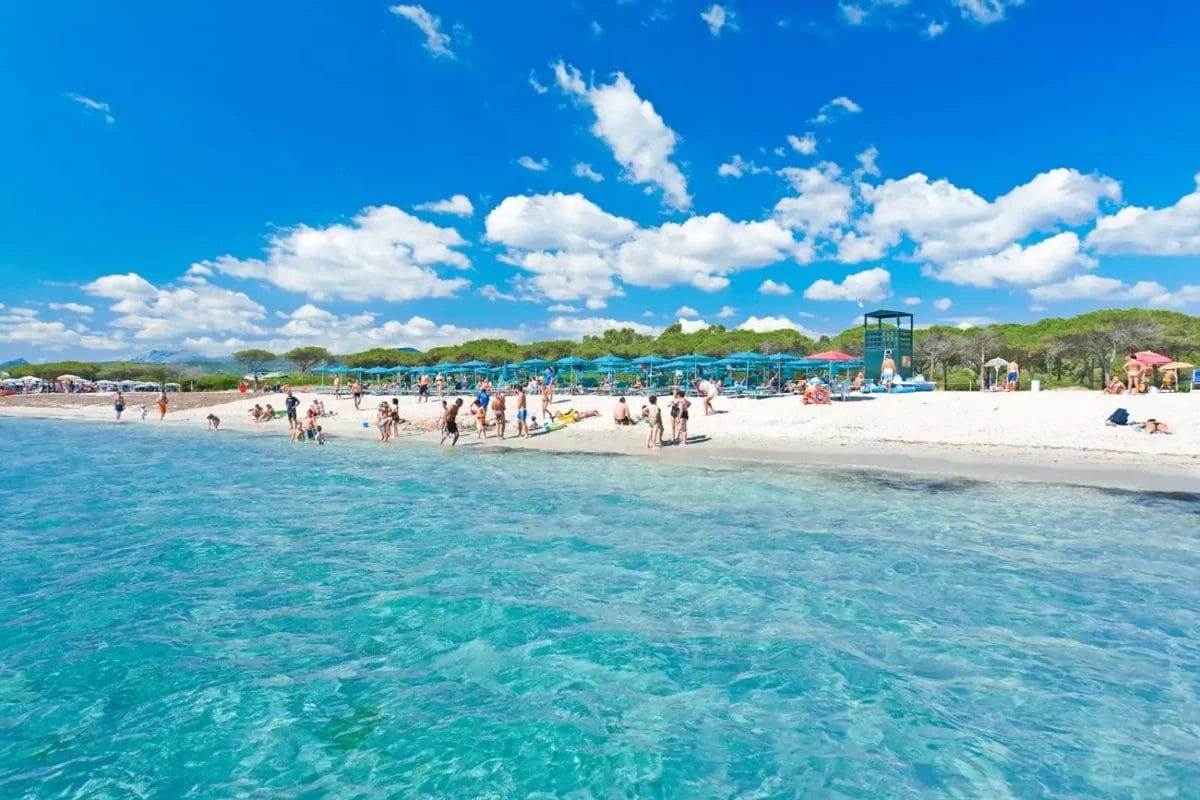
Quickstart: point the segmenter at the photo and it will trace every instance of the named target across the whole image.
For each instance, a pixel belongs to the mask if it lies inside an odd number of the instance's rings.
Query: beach
[[[647,451],[645,426],[616,427],[611,416],[617,397],[556,394],[552,412],[597,410],[600,416],[526,439],[516,438],[514,398],[508,398],[508,438],[499,441],[491,429],[485,442],[478,441],[467,411],[472,395],[463,396],[461,448],[494,447],[567,453],[573,452],[687,460],[695,463],[740,461],[896,471],[1002,481],[1055,482],[1136,490],[1193,492],[1200,489],[1200,426],[1195,425],[1200,397],[1182,393],[1116,397],[1077,389],[1031,393],[926,393],[879,396],[821,406],[804,406],[798,397],[786,396],[758,400],[718,397],[715,415],[704,416],[701,400],[692,398],[689,446]],[[284,408],[284,394],[173,393],[166,421],[158,423],[154,395],[128,395],[124,424],[186,426],[204,435],[209,413],[221,418],[221,431],[287,437],[287,420],[255,424],[248,412],[257,403]],[[49,395],[0,398],[0,415],[96,421],[112,420],[111,395]],[[319,396],[334,416],[320,420],[331,446],[344,439],[379,439],[371,422],[382,395],[367,395],[357,412],[350,398],[297,390],[301,413]],[[399,410],[406,422],[389,447],[401,448],[417,441],[436,444],[441,401],[419,403],[414,395],[400,395]],[[1132,420],[1159,419],[1171,424],[1174,435],[1149,435],[1128,427],[1105,426],[1105,419],[1118,407],[1127,408]],[[536,417],[540,411],[540,398],[530,395],[529,408]],[[646,398],[627,398],[636,415]],[[143,423],[141,405],[149,410]]]

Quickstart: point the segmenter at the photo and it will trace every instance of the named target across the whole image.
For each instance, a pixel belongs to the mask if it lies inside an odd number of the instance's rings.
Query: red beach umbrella
[[[1140,363],[1151,366],[1159,366],[1163,364],[1169,363],[1173,360],[1166,356],[1149,351],[1143,351],[1133,354]]]
[[[853,361],[854,357],[848,354],[838,351],[829,351],[808,355],[806,358],[817,361],[839,361],[837,362]]]

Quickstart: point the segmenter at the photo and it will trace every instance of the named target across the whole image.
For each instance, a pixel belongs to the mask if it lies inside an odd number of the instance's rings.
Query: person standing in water
[[[165,387],[160,389],[157,405],[158,410],[160,414],[160,421],[164,421],[168,408],[168,399]]]
[[[459,433],[457,425],[457,414],[461,408],[462,402],[462,398],[457,398],[454,402],[448,405],[442,418],[443,428],[443,433],[439,444],[444,444],[447,438],[452,437],[451,446],[456,445],[459,438]]]
[[[676,389],[672,407],[673,426],[675,435],[673,443],[683,446],[687,446],[690,401],[686,397],[682,389]]]
[[[113,406],[115,414],[116,421],[120,423],[122,414],[125,408],[125,404],[123,394],[118,390]]]

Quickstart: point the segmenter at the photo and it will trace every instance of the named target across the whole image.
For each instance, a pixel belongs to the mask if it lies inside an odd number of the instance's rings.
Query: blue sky
[[[301,2],[166,4],[156,2],[15,4],[0,27],[0,147],[0,357],[120,358],[160,347],[219,355],[250,344],[278,349],[315,342],[343,352],[375,346],[430,346],[493,334],[524,340],[582,336],[621,323],[651,332],[674,322],[838,332],[867,307],[909,308],[921,323],[1025,320],[1115,305],[1200,310],[1199,86],[1194,39],[1200,8],[1152,0],[1111,14],[1085,3],[1042,0],[816,0],[806,3],[599,0],[595,2],[457,3],[429,0],[420,4]]]

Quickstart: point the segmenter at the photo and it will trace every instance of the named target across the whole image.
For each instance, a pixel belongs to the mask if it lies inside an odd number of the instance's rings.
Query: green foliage
[[[230,356],[241,365],[246,373],[256,373],[262,371],[263,367],[272,361],[276,358],[275,354],[267,350],[254,348],[234,352]]]
[[[312,346],[294,348],[283,354],[282,358],[294,364],[300,371],[302,375],[308,374],[313,367],[331,362],[333,358],[329,351],[322,347]]]

